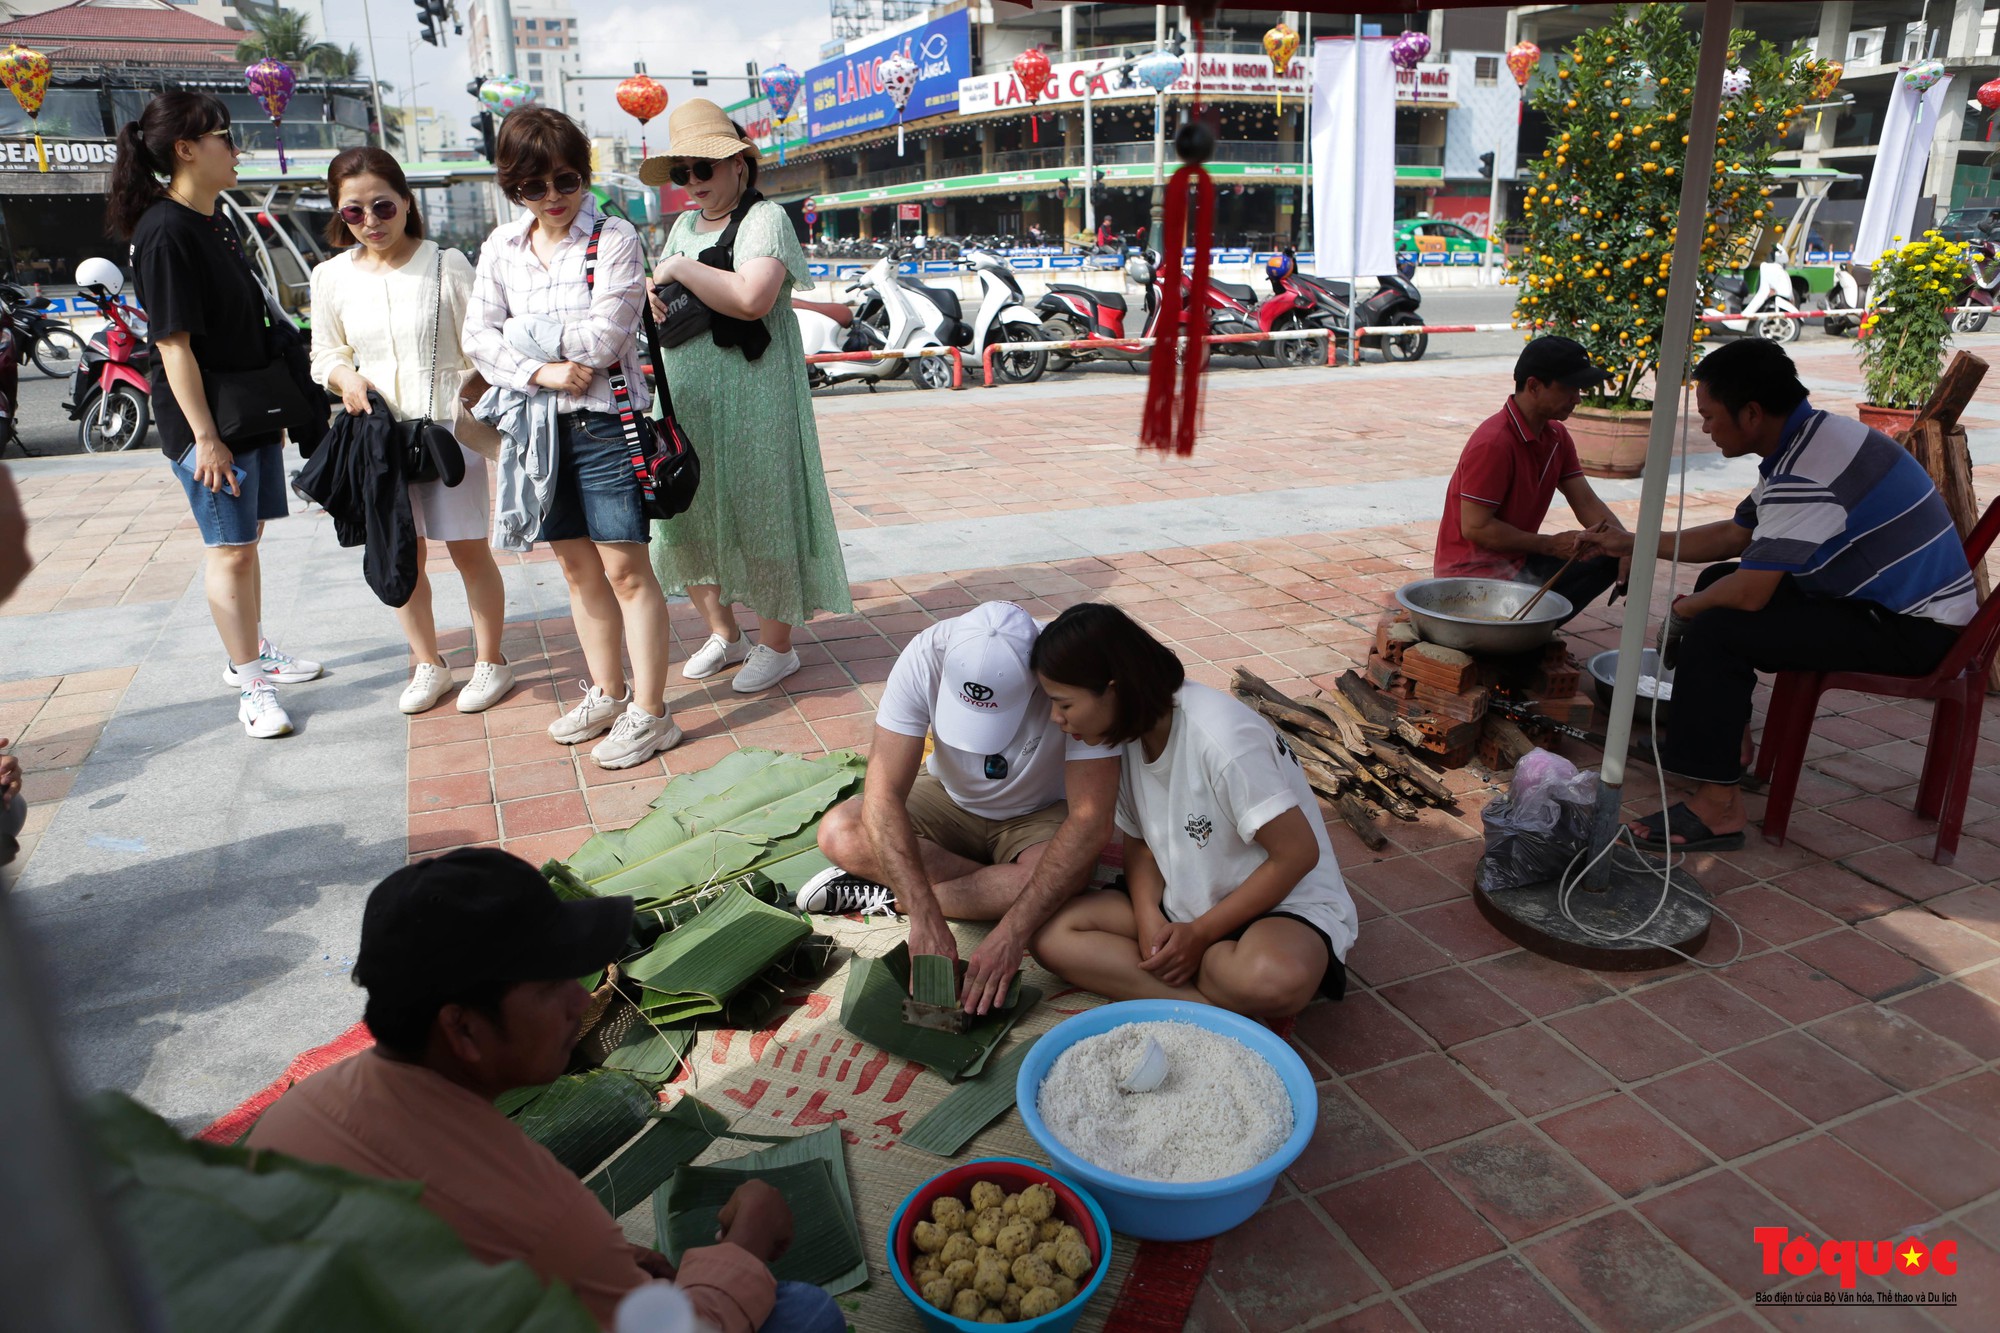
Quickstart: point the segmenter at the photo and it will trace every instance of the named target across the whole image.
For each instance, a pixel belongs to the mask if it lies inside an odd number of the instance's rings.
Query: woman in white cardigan
[[[313,378],[340,397],[346,412],[369,412],[368,390],[377,392],[398,421],[429,416],[449,427],[460,409],[459,388],[470,365],[459,338],[475,272],[466,257],[424,239],[422,221],[400,164],[378,147],[345,149],[328,166],[328,193],[335,207],[327,241],[342,253],[311,271]],[[453,687],[453,674],[439,648],[424,557],[424,539],[443,541],[466,587],[476,646],[473,672],[456,700],[459,712],[476,714],[501,700],[515,680],[501,650],[505,591],[488,539],[491,514],[486,460],[464,449],[465,476],[455,488],[436,481],[409,484],[418,542],[418,576],[412,597],[397,611],[416,665],[398,704],[404,714],[422,713],[439,703]]]

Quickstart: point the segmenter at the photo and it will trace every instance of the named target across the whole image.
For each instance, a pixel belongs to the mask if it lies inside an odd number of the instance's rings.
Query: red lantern
[[[1986,83],[1979,88],[1976,93],[1977,100],[1983,108],[1990,112],[2000,107],[2000,79],[1996,79]]]
[[[615,92],[615,98],[620,108],[640,122],[642,130],[642,158],[647,155],[644,130],[648,122],[663,112],[668,103],[668,91],[661,83],[643,74],[636,74],[618,83]]]
[[[1013,60],[1012,67],[1031,108],[1047,90],[1051,74],[1051,64],[1045,53],[1037,46],[1024,51]],[[1038,143],[1038,117],[1031,112],[1031,129],[1032,141]]]

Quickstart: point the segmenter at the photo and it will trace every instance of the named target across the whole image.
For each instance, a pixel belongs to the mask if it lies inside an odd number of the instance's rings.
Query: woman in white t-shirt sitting
[[[1030,661],[1065,733],[1092,744],[1124,746],[1116,824],[1124,835],[1125,887],[1077,896],[1042,928],[1031,945],[1036,958],[1065,980],[1115,999],[1174,998],[1209,1003],[1267,1021],[1295,1015],[1318,993],[1337,999],[1345,992],[1345,959],[1359,927],[1313,793],[1299,765],[1273,727],[1244,704],[1210,687],[1187,682],[1179,658],[1116,607],[1088,602],[1069,608],[1041,632]]]

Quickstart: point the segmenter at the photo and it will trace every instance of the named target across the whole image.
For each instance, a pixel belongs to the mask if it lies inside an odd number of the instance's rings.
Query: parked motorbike
[[[1378,350],[1386,361],[1417,361],[1428,349],[1428,334],[1421,332],[1421,292],[1409,276],[1400,270],[1394,274],[1377,276],[1377,291],[1362,301],[1357,313],[1360,327],[1407,326],[1419,330],[1406,335],[1363,334],[1360,341],[1362,350]],[[1291,270],[1283,280],[1314,301],[1310,312],[1300,311],[1308,325],[1326,328],[1344,349],[1349,339],[1350,283],[1299,272],[1294,258]],[[1303,340],[1279,346],[1315,346],[1318,340]],[[1318,352],[1323,362],[1324,347]]]
[[[83,296],[106,318],[106,326],[90,339],[72,379],[70,399],[63,405],[69,417],[77,421],[80,447],[92,453],[130,450],[143,439],[150,423],[150,386],[148,375],[154,351],[145,342],[143,324],[134,313],[115,300],[123,287],[123,274],[114,262],[97,256],[80,263],[75,278]]]
[[[973,322],[969,351],[982,359],[988,347],[998,343],[1031,342],[1043,339],[1041,322],[1027,304],[1018,281],[1000,258],[980,250],[968,253],[967,266],[979,276],[982,299]],[[1044,348],[1028,351],[1007,351],[995,356],[995,375],[1011,383],[1027,384],[1039,380],[1047,366],[1049,354]]]
[[[1968,282],[1955,303],[1961,309],[1953,316],[1952,327],[1955,332],[1964,333],[1978,332],[1985,327],[1989,314],[2000,302],[2000,245],[1996,245],[1993,228],[1987,221],[1980,224],[1981,236],[1969,258]]]
[[[59,378],[71,374],[83,358],[84,342],[63,319],[50,313],[52,301],[11,283],[0,283],[0,303],[4,303],[13,319],[17,337],[25,353],[45,375]]]
[[[1725,317],[1714,322],[1730,332],[1749,335],[1777,343],[1790,343],[1800,336],[1800,320],[1792,316],[1799,310],[1789,270],[1783,263],[1771,258],[1758,266],[1756,287],[1753,291],[1744,277],[1731,274],[1717,275],[1713,282],[1713,300],[1705,314]]]
[[[1145,299],[1139,328],[1127,328],[1130,312],[1123,293],[1072,284],[1053,283],[1037,303],[1036,312],[1042,319],[1042,337],[1051,340],[1146,338],[1155,335],[1163,300],[1158,253],[1147,249],[1126,260],[1125,278],[1144,289]],[[1257,295],[1248,285],[1211,282],[1204,314],[1211,334],[1258,332]],[[1078,363],[1100,360],[1138,361],[1150,357],[1150,348],[1133,346],[1050,352],[1049,369],[1058,372]],[[1259,343],[1217,344],[1212,351],[1261,356],[1264,349]]]
[[[822,352],[967,347],[972,340],[972,328],[965,323],[956,292],[927,286],[896,272],[898,256],[892,253],[880,257],[859,280],[845,288],[860,304],[859,312],[845,329],[824,311],[795,307],[807,356]],[[953,369],[944,358],[932,356],[809,365],[809,382],[816,388],[850,381],[873,384],[908,373],[920,389],[949,388]]]
[[[1822,325],[1827,334],[1837,336],[1857,331],[1867,310],[1870,283],[1872,279],[1872,267],[1848,263],[1837,267],[1833,285],[1824,298],[1825,317]]]
[[[4,457],[7,447],[18,447],[24,455],[32,456],[36,451],[29,449],[18,435],[18,376],[20,357],[20,343],[14,332],[13,319],[4,308],[0,306],[0,415],[4,415],[4,420],[0,420],[0,457]]]
[[[1291,332],[1320,329],[1332,336],[1336,328],[1331,298],[1297,280],[1295,252],[1287,248],[1266,261],[1266,274],[1273,294],[1259,305],[1259,325],[1267,332]],[[1280,363],[1287,366],[1324,365],[1326,360],[1325,337],[1281,339],[1275,343],[1275,354]]]

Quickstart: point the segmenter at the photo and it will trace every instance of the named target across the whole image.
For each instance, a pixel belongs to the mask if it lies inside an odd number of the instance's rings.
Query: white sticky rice
[[[1077,1042],[1056,1058],[1041,1086],[1037,1103],[1040,1116],[1057,1139],[1080,1158],[1110,1172],[1153,1181],[1194,1182],[1218,1179],[1247,1170],[1271,1156],[1291,1135],[1294,1125],[1290,1097],[1272,1064],[1241,1042],[1187,1022],[1129,1023]],[[1148,1035],[1166,1052],[1169,1073],[1158,1088],[1150,1093],[1125,1093],[1117,1085],[1138,1061]]]

